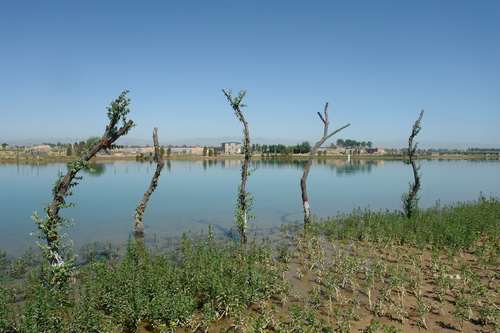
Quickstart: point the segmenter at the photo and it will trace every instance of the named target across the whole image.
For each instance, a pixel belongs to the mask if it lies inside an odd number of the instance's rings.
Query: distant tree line
[[[251,148],[253,152],[258,152],[264,154],[279,154],[284,155],[299,154],[303,154],[311,152],[311,144],[307,141],[305,141],[300,144],[292,145],[294,146],[286,146],[282,144],[264,145],[257,144],[253,144]]]
[[[347,140],[341,139],[336,140],[336,145],[332,143],[330,146],[333,148],[337,147],[348,148],[372,148],[373,145],[371,141],[366,142],[364,141],[358,141],[350,139],[345,139]]]
[[[202,155],[206,157],[207,156],[211,157],[220,155],[220,152],[216,149],[212,147],[213,148],[207,148],[205,145],[203,149]]]
[[[488,152],[500,152],[500,148],[468,148],[467,151],[471,151]]]

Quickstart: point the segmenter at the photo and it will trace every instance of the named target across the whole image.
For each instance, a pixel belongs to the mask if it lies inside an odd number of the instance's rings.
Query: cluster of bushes
[[[130,243],[121,261],[112,251],[94,251],[86,258],[91,260],[77,268],[73,283],[54,284],[44,263],[40,267],[37,259],[32,254],[15,261],[9,261],[4,252],[0,270],[0,332],[136,332],[140,325],[150,326],[156,331],[174,331],[178,327],[206,327],[222,317],[241,312],[252,304],[268,299],[282,288],[281,273],[276,266],[265,264],[271,261],[271,251],[269,247],[253,243],[246,248],[236,242],[229,240],[218,241],[211,236],[190,238],[184,237],[176,247],[161,254],[146,251],[141,245]]]

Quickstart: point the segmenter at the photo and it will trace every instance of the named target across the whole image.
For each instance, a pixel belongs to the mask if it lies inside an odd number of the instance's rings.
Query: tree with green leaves
[[[323,136],[313,147],[310,152],[309,158],[304,169],[303,175],[300,181],[304,214],[304,223],[307,227],[310,221],[310,206],[307,194],[307,184],[306,184],[309,171],[312,164],[313,159],[318,149],[324,142],[337,133],[346,128],[350,126],[350,124],[347,124],[328,134],[329,123],[328,112],[328,103],[325,104],[323,115],[319,112],[317,113],[324,125],[324,132]]]
[[[70,142],[67,146],[66,153],[67,156],[72,156],[73,152],[72,145]]]
[[[76,180],[82,179],[76,175],[81,169],[91,169],[89,160],[102,150],[106,151],[118,147],[113,143],[120,137],[127,134],[134,125],[132,120],[126,120],[126,116],[130,111],[129,106],[131,100],[125,96],[129,91],[125,91],[120,94],[118,98],[110,103],[110,107],[107,107],[107,113],[109,121],[101,138],[90,147],[82,152],[82,157],[68,163],[68,171],[65,175],[61,174],[53,187],[53,200],[51,204],[44,205],[44,209],[46,213],[44,219],[35,212],[32,217],[38,227],[39,231],[34,233],[37,237],[46,241],[47,245],[37,244],[41,247],[43,254],[49,261],[53,267],[62,267],[61,272],[65,272],[64,248],[68,245],[61,242],[65,235],[61,235],[59,232],[62,227],[66,227],[72,225],[72,220],[59,216],[60,209],[76,205],[66,201],[67,197],[72,195],[72,188],[77,185]]]
[[[83,151],[87,149],[87,145],[86,141],[81,141],[79,144],[80,149]]]
[[[415,160],[415,154],[417,150],[417,143],[413,144],[413,141],[416,135],[420,132],[421,128],[420,123],[424,113],[424,110],[421,110],[420,116],[412,127],[412,131],[409,137],[408,144],[408,157],[405,163],[412,166],[413,174],[414,178],[414,182],[409,184],[409,192],[402,195],[404,213],[409,219],[413,216],[418,209],[418,203],[419,201],[418,192],[420,188],[420,176],[419,171],[420,167],[417,167]]]
[[[242,151],[244,155],[241,171],[241,185],[239,186],[238,193],[237,207],[235,215],[235,221],[240,234],[241,243],[247,244],[247,237],[246,233],[248,222],[250,207],[251,209],[252,199],[246,191],[246,183],[249,172],[249,165],[252,154],[251,151],[250,138],[248,124],[243,115],[241,108],[248,106],[241,103],[247,91],[240,91],[237,96],[233,98],[231,95],[232,91],[227,92],[222,90],[234,111],[237,118],[243,125],[243,138]]]

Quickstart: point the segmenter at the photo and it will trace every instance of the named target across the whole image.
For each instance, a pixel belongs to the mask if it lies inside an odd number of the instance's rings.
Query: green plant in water
[[[46,240],[46,245],[37,242],[41,249],[44,256],[51,264],[53,268],[52,272],[55,274],[54,281],[65,281],[71,273],[72,259],[69,255],[71,251],[71,241],[64,243],[61,241],[67,236],[59,234],[62,227],[70,227],[72,224],[72,220],[59,216],[60,209],[67,208],[76,204],[66,202],[67,197],[72,196],[72,188],[78,184],[76,181],[82,179],[76,175],[82,169],[90,169],[90,165],[89,160],[102,150],[107,151],[118,146],[113,143],[120,137],[127,134],[130,129],[134,126],[131,120],[127,121],[126,116],[130,111],[128,107],[131,100],[125,97],[128,92],[124,90],[116,100],[111,102],[107,113],[109,121],[104,133],[100,140],[90,138],[88,142],[94,145],[92,146],[85,145],[81,158],[72,161],[67,164],[68,168],[68,172],[64,175],[60,174],[52,189],[53,199],[52,204],[44,204],[45,217],[40,217],[35,211],[32,217],[38,227],[38,232],[31,233],[41,239]],[[118,127],[121,121],[121,128]]]
[[[240,235],[241,242],[245,244],[247,243],[247,236],[246,232],[248,224],[249,214],[253,200],[246,190],[246,183],[247,179],[250,174],[249,167],[250,161],[252,154],[250,143],[250,136],[247,122],[244,117],[241,108],[248,106],[241,103],[247,91],[240,91],[237,96],[233,98],[231,95],[232,91],[227,92],[222,90],[234,111],[238,119],[244,125],[243,134],[243,142],[242,146],[244,157],[241,170],[241,183],[238,189],[238,192],[235,216],[235,222]]]
[[[413,126],[411,134],[409,138],[408,155],[408,160],[406,163],[412,166],[414,178],[414,182],[409,184],[409,192],[402,195],[404,212],[407,217],[410,218],[417,212],[419,199],[418,194],[420,187],[420,176],[418,172],[419,170],[414,159],[415,154],[417,150],[417,144],[413,145],[413,141],[414,137],[418,134],[421,129],[420,122],[424,114],[424,110],[421,110],[420,116]]]

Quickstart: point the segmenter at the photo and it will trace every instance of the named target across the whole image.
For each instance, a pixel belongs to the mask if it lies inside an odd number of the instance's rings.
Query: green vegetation
[[[290,156],[293,154],[308,154],[311,150],[311,144],[307,141],[305,141],[300,144],[297,144],[293,146],[286,146],[282,144],[275,144],[271,145],[263,144],[265,145],[255,144],[252,145],[251,151],[269,155],[278,156],[276,155],[286,156]]]
[[[249,192],[246,191],[246,183],[247,179],[250,174],[249,166],[252,155],[252,152],[250,148],[250,137],[248,124],[241,110],[241,108],[248,106],[242,103],[241,103],[247,91],[241,91],[234,98],[231,96],[232,91],[227,92],[222,90],[229,102],[237,118],[243,125],[243,139],[242,150],[244,157],[241,168],[241,183],[238,188],[238,192],[235,215],[235,222],[240,234],[241,243],[247,243],[247,237],[246,232],[248,223],[249,215],[252,206],[253,200]]]
[[[15,261],[4,252],[0,253],[0,332],[127,332],[209,332],[404,332],[419,327],[433,331],[494,332],[500,330],[499,278],[498,266],[500,250],[500,200],[481,197],[476,201],[422,210],[410,219],[397,212],[374,212],[360,209],[322,221],[315,221],[306,228],[299,224],[281,226],[281,236],[275,235],[274,240],[250,241],[246,247],[232,239],[216,237],[213,233],[184,236],[177,242],[160,251],[160,244],[152,244],[149,250],[130,242],[122,258],[111,246],[87,246],[70,283],[53,286],[48,279],[46,261],[31,250]]]
[[[418,205],[419,199],[418,192],[420,188],[420,176],[419,171],[420,167],[416,165],[415,158],[415,154],[417,150],[417,143],[413,144],[414,139],[421,129],[420,123],[424,113],[422,109],[419,117],[412,128],[412,132],[409,138],[409,144],[407,152],[408,159],[404,161],[407,165],[411,165],[412,167],[414,178],[414,182],[409,184],[409,189],[408,193],[404,193],[402,197],[404,213],[410,219],[419,209]]]
[[[73,155],[73,151],[72,146],[73,145],[69,144],[67,146],[66,152],[66,156],[71,156]]]
[[[112,250],[99,258],[99,250],[89,249],[89,262],[82,266],[75,276],[77,284],[47,288],[46,267],[33,268],[34,261],[31,256],[15,261],[6,260],[1,270],[2,276],[0,294],[0,332],[136,332],[140,325],[149,325],[157,331],[167,332],[179,327],[207,327],[223,317],[241,315],[243,310],[253,304],[268,300],[274,292],[279,292],[283,288],[279,278],[280,272],[277,267],[272,267],[270,247],[252,244],[247,249],[232,241],[216,241],[212,235],[205,237],[183,238],[175,249],[163,254],[148,252],[130,242],[122,260],[118,260]]]
[[[367,209],[358,209],[349,214],[341,214],[320,224],[323,232],[332,239],[352,239],[362,241],[372,241],[382,243],[392,243],[417,247],[436,246],[440,248],[448,248],[457,251],[466,251],[471,249],[487,236],[494,239],[500,237],[500,204],[497,199],[480,197],[477,201],[448,205],[442,207],[438,204],[431,208],[417,212],[410,220],[397,211],[391,212],[374,212]]]
[[[366,142],[364,141],[358,141],[350,139],[337,139],[336,144],[335,146],[333,143],[329,147],[336,148],[334,147],[353,148],[372,148],[373,144],[371,141]]]
[[[53,200],[51,204],[44,204],[45,217],[39,216],[35,211],[32,217],[36,224],[39,230],[32,234],[48,244],[36,243],[41,248],[45,258],[51,263],[52,270],[54,274],[55,284],[65,280],[69,275],[72,267],[71,246],[71,241],[64,243],[60,242],[67,236],[59,233],[60,229],[64,227],[68,227],[72,225],[72,220],[59,216],[60,209],[73,206],[76,204],[66,202],[67,197],[71,196],[73,187],[77,185],[77,180],[83,179],[76,174],[81,170],[90,170],[90,165],[89,160],[102,150],[107,152],[108,150],[118,147],[113,143],[124,134],[125,136],[134,125],[132,120],[127,121],[126,117],[130,110],[128,106],[130,103],[130,99],[126,97],[128,90],[121,93],[116,100],[111,102],[109,107],[107,107],[107,115],[110,120],[101,138],[92,137],[87,140],[93,146],[87,146],[87,142],[75,143],[75,150],[79,149],[76,155],[84,157],[70,161],[67,165],[69,171],[64,175],[61,173],[52,188]],[[122,127],[118,128],[120,122]]]

